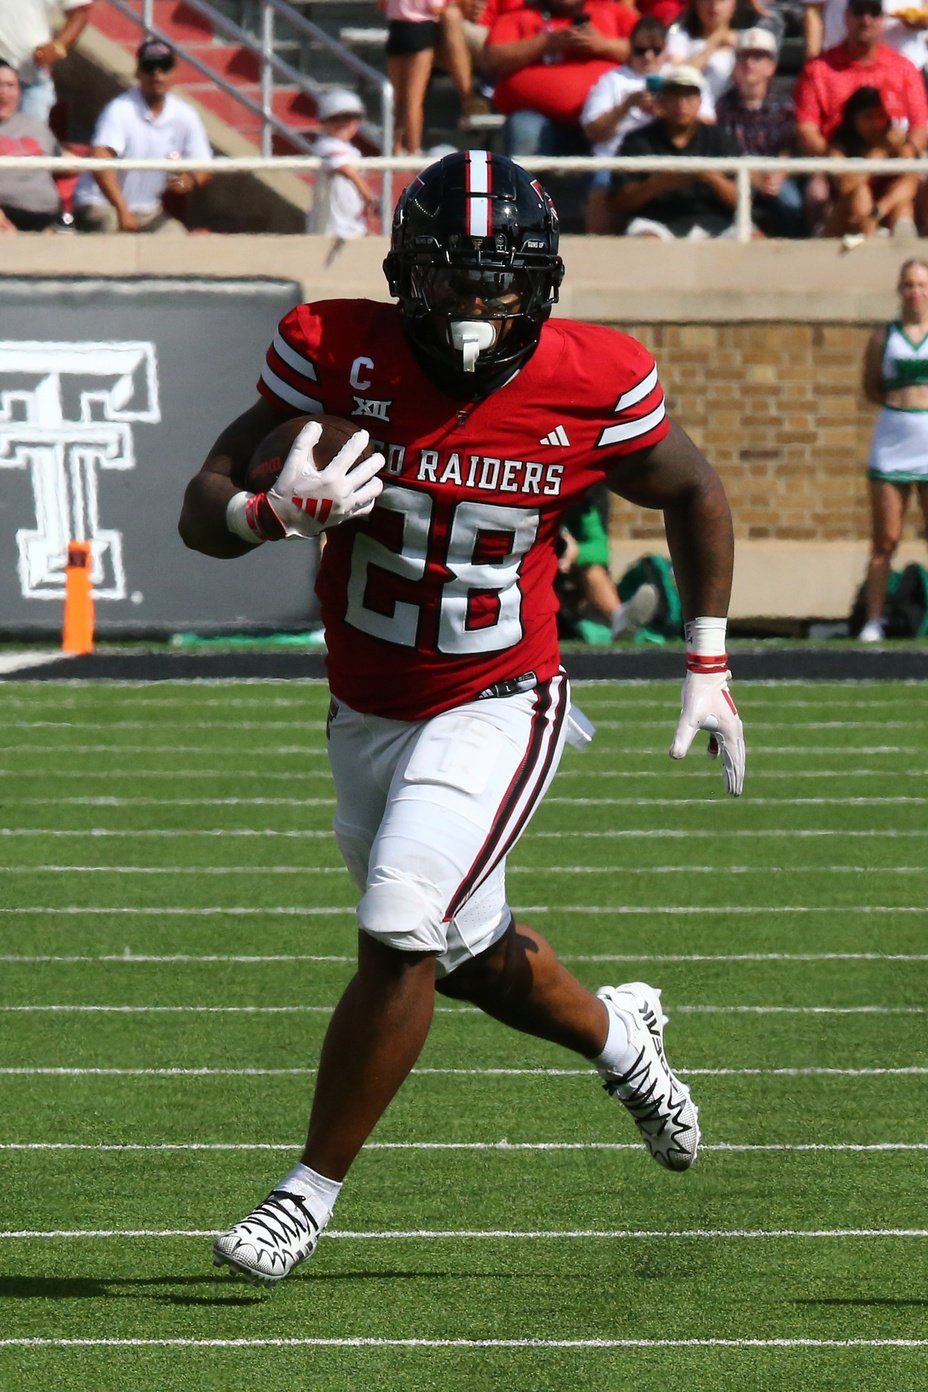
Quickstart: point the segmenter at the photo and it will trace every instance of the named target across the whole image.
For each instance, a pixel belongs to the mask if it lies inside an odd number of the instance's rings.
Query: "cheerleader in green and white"
[[[883,639],[883,612],[891,563],[900,540],[907,503],[914,486],[917,491],[925,525],[928,530],[928,263],[912,258],[902,265],[899,282],[900,319],[873,331],[868,342],[864,362],[864,391],[868,400],[882,407],[873,433],[868,470],[871,503],[872,543],[866,578],[867,620],[859,637],[866,643]]]

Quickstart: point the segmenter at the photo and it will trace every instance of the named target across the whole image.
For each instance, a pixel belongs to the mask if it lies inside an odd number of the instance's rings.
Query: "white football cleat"
[[[284,1278],[300,1263],[312,1255],[324,1228],[310,1212],[303,1195],[280,1189],[274,1191],[247,1217],[216,1239],[213,1248],[213,1265],[218,1266],[226,1265],[253,1285],[271,1285]]]
[[[652,1157],[666,1168],[678,1172],[688,1169],[696,1158],[700,1139],[697,1108],[691,1098],[689,1088],[670,1071],[663,1048],[663,1027],[668,1021],[661,1008],[660,991],[642,982],[633,982],[614,987],[603,987],[596,993],[610,1011],[620,1016],[635,1054],[633,1063],[621,1075],[598,1064],[607,1093],[621,1102],[631,1114]]]

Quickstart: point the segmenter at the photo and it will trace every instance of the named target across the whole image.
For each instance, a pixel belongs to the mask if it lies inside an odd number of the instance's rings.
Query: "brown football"
[[[266,492],[277,479],[292,445],[304,426],[315,420],[322,426],[322,434],[313,451],[313,457],[317,467],[322,468],[330,462],[348,439],[361,428],[350,420],[333,415],[322,414],[315,416],[301,416],[286,420],[272,430],[256,448],[248,466],[244,483],[248,490],[255,493]],[[369,444],[360,457],[364,459],[374,452],[373,445]]]

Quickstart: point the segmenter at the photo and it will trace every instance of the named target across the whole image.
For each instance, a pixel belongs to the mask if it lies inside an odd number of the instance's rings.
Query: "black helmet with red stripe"
[[[394,214],[390,252],[383,264],[391,293],[399,299],[406,335],[424,371],[447,392],[470,399],[482,397],[507,380],[535,351],[544,322],[557,299],[564,268],[558,253],[558,222],[553,203],[539,183],[511,159],[481,150],[452,153],[427,168],[403,191]]]

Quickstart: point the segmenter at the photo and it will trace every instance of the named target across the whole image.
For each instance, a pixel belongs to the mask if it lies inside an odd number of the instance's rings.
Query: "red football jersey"
[[[258,389],[272,405],[291,414],[326,412],[357,420],[385,453],[384,490],[371,515],[328,531],[316,586],[326,632],[330,686],[334,695],[362,712],[400,720],[421,720],[476,697],[493,684],[533,672],[540,682],[556,673],[559,661],[554,590],[555,546],[563,511],[609,471],[621,456],[655,444],[670,430],[654,358],[637,341],[612,329],[566,320],[548,320],[535,353],[512,380],[475,405],[449,397],[426,377],[404,338],[398,306],[365,300],[335,300],[297,306],[283,318],[268,353]]]

